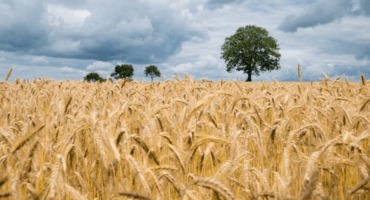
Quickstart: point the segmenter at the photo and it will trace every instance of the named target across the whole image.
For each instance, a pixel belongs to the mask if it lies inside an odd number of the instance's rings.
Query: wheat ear
[[[194,179],[194,183],[192,184],[196,185],[209,189],[213,190],[213,191],[222,196],[226,199],[229,200],[235,199],[234,195],[231,191],[230,189],[229,189],[220,182],[212,178],[198,177],[195,176],[191,174],[189,176],[193,178]]]
[[[213,137],[207,137],[209,138],[204,138],[198,141],[191,147],[192,151],[190,158],[190,161],[192,161],[199,146],[201,146],[201,145],[209,142],[224,143],[230,144],[230,141],[225,140],[225,139]]]
[[[15,153],[17,151],[23,146],[37,133],[42,130],[45,126],[46,125],[43,125],[41,126],[33,132],[31,132],[27,134],[22,137],[15,143],[11,149],[11,153]]]
[[[5,82],[7,82],[9,78],[12,73],[13,69],[13,67],[11,67],[7,73],[6,75]]]
[[[125,131],[121,131],[121,133],[120,131],[115,140],[116,147],[117,146],[118,146],[122,138],[122,137],[125,133]]]
[[[361,79],[362,85],[364,85],[365,87],[366,83],[366,79],[364,75],[365,74],[361,74]]]
[[[173,145],[169,144],[168,145],[169,147],[175,155],[176,158],[181,167],[182,171],[185,172],[185,167],[179,153],[175,148]]]
[[[49,190],[48,199],[54,199],[56,194],[57,181],[59,174],[60,166],[61,165],[57,164],[52,167],[52,171],[50,177]]]
[[[3,193],[5,194],[0,194],[0,198],[2,199],[3,198],[7,198],[11,196],[11,193]]]
[[[298,77],[299,81],[302,81],[302,75],[301,66],[302,65],[298,64]]]
[[[179,187],[179,184],[176,184],[174,177],[170,174],[166,172],[165,172],[161,174],[159,180],[162,177],[164,177],[172,184],[179,195],[179,196],[183,196],[182,194],[183,192],[181,191],[183,191],[180,185]]]
[[[301,192],[301,195],[300,200],[308,200],[312,198],[313,191],[315,190],[318,180],[318,171],[316,168],[315,171],[312,173],[310,178],[309,179],[305,179],[303,188]]]
[[[8,177],[7,176],[1,179],[0,180],[0,187],[5,184],[8,180]]]
[[[87,200],[87,198],[74,188],[71,186],[67,184],[65,184],[65,187],[67,190],[71,195],[72,199],[81,200]]]
[[[141,169],[140,168],[134,157],[130,156],[132,155],[127,154],[126,157],[129,161],[133,167],[133,168],[136,172],[140,179],[145,190],[147,194],[150,194],[151,192],[151,190],[147,182],[147,181],[144,176]]]
[[[26,176],[27,177],[29,172],[32,170],[32,164],[34,152],[35,152],[39,143],[38,141],[36,142],[35,143],[30,150],[29,155],[28,153],[26,164],[25,162],[22,174]]]
[[[154,151],[150,150],[150,149],[146,143],[139,137],[138,136],[134,136],[133,138],[136,143],[148,154],[149,158],[150,158],[158,165],[160,165],[159,161]]]
[[[364,102],[360,109],[360,111],[363,111],[366,107],[366,105],[370,103],[370,99],[369,98],[366,102],[365,100],[365,104]]]
[[[141,194],[134,192],[125,191],[123,192],[118,193],[119,195],[134,199],[141,200],[150,200],[152,199],[148,197],[142,194]]]

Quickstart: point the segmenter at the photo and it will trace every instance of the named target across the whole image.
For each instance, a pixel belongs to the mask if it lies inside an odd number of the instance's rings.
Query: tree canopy
[[[132,65],[130,64],[124,64],[120,65],[116,65],[115,68],[114,72],[110,76],[116,79],[124,79],[128,78],[131,79],[134,73],[134,69]]]
[[[98,82],[96,81],[102,82],[106,80],[100,76],[97,72],[91,72],[87,74],[84,78],[85,81],[90,82]]]
[[[278,45],[277,40],[270,36],[267,30],[263,28],[257,26],[251,25],[246,26],[238,28],[235,34],[231,36],[226,38],[224,43],[221,48],[221,56],[226,62],[227,71],[230,72],[234,69],[238,71],[242,71],[249,76],[246,81],[252,81],[252,75],[259,76],[261,72],[276,70],[280,69],[279,61],[281,56],[278,51],[279,49]]]
[[[156,77],[161,77],[161,73],[155,65],[150,65],[146,67],[144,71],[145,75],[148,76],[148,74],[151,78],[151,82],[153,82],[153,78]]]

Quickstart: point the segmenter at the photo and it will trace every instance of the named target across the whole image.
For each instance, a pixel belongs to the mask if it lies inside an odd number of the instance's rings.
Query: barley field
[[[187,77],[156,83],[129,82],[122,80],[116,82],[92,83],[73,81],[54,81],[41,79],[30,81],[0,82],[0,199],[175,199],[364,199],[370,199],[370,83],[365,81],[357,83],[339,79],[335,80],[325,79],[319,82],[303,82],[295,83],[275,82],[195,81]]]

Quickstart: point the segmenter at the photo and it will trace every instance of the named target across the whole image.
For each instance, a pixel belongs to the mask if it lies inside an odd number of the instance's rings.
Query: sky
[[[279,43],[280,61],[281,69],[252,76],[253,81],[298,81],[297,68],[298,64],[302,66],[303,81],[320,81],[325,75],[332,78],[345,77],[352,81],[358,81],[361,74],[370,79],[370,0],[134,0],[78,0],[0,0],[0,80],[4,80],[10,67],[14,67],[10,80],[46,78],[53,80],[81,80],[88,72],[98,72],[103,78],[108,78],[117,64],[132,64],[134,68],[134,80],[150,81],[150,77],[145,77],[144,68],[149,65],[156,65],[163,75],[155,81],[171,80],[177,72],[180,76],[188,74],[194,79],[199,80],[204,79],[216,81],[221,80],[245,80],[247,75],[237,71],[227,72],[225,62],[221,58],[221,47],[226,38],[234,34],[239,27],[254,25],[265,28]]]

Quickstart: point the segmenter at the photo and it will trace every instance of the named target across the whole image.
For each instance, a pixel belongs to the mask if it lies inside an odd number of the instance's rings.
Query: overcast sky
[[[303,69],[303,79],[309,81],[321,80],[325,74],[333,78],[346,76],[349,80],[358,81],[361,73],[370,79],[370,0],[134,0],[48,0],[0,0],[0,80],[4,79],[9,67],[14,66],[12,78],[31,79],[42,77],[58,80],[80,80],[89,72],[96,71],[106,78],[112,73],[116,64],[134,64],[134,79],[148,81],[143,72],[145,66],[152,64],[157,65],[163,76],[160,80],[171,79],[175,73],[182,75],[188,72],[194,79],[225,80],[246,80],[246,74],[236,72],[228,73],[224,62],[220,57],[220,48],[226,38],[233,34],[240,26],[253,25],[260,26],[268,30],[271,36],[278,40],[281,56],[281,70],[264,73],[258,77],[254,76],[252,80],[267,81],[297,81],[297,66],[299,62]]]

